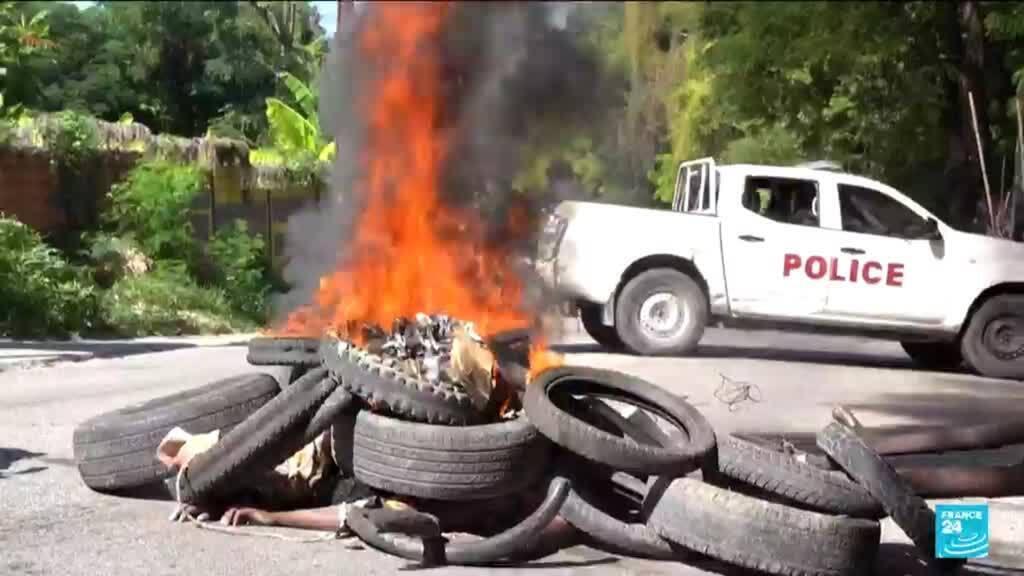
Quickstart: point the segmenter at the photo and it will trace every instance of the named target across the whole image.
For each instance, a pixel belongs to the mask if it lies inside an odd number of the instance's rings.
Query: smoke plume
[[[558,135],[591,120],[603,91],[599,65],[590,55],[580,50],[565,26],[566,14],[573,9],[572,3],[498,2],[467,2],[455,4],[437,46],[423,47],[441,53],[444,94],[442,116],[438,120],[451,137],[440,190],[446,204],[471,210],[483,222],[487,242],[520,252],[529,249],[539,208],[555,199],[550,191],[537,191],[528,200],[513,192],[513,179],[522,167],[530,138],[546,134]],[[362,31],[375,25],[373,3],[368,3],[342,21],[321,76],[320,116],[325,133],[335,134],[338,154],[331,171],[330,191],[316,207],[297,213],[289,220],[286,238],[284,278],[293,288],[275,304],[276,311],[283,314],[308,302],[322,277],[346,258],[345,243],[360,212],[360,157],[366,127],[359,106],[360,89],[385,62],[369,62],[361,58],[357,43]]]

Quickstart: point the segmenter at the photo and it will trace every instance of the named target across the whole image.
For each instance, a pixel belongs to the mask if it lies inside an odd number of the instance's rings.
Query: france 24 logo
[[[989,551],[989,504],[937,504],[935,514],[936,547],[935,552],[937,558],[956,558],[963,559],[988,557]]]

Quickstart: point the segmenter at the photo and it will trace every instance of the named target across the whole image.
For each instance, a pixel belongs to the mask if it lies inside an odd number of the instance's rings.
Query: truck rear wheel
[[[627,348],[632,352],[643,355],[671,355],[684,354],[694,350],[703,334],[709,315],[706,297],[702,289],[692,278],[677,270],[668,268],[656,268],[640,273],[624,286],[617,300],[615,313],[617,334]]]
[[[955,370],[964,362],[957,342],[927,342],[907,341],[901,342],[901,346],[914,363],[923,369],[944,370]]]
[[[962,338],[961,349],[964,358],[971,368],[983,376],[1024,380],[1024,295],[1006,294],[995,296],[986,301],[972,316]]]
[[[611,350],[622,349],[622,342],[614,326],[605,326],[602,321],[602,310],[601,306],[589,303],[585,304],[580,303],[580,317],[584,328],[588,335],[604,348]]]

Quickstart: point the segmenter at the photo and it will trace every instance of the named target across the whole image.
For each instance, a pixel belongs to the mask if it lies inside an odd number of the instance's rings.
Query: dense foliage
[[[94,288],[85,270],[70,264],[54,249],[46,245],[38,233],[16,220],[0,215],[0,278],[4,279],[0,285],[0,336],[37,337],[56,334],[63,335],[88,329],[94,324],[96,302]]]
[[[26,55],[8,63],[7,100],[33,109],[51,111],[74,108],[113,122],[126,112],[155,131],[188,136],[200,136],[212,127],[221,133],[255,138],[265,129],[264,100],[277,94],[276,73],[287,72],[308,83],[318,69],[327,44],[312,7],[308,2],[117,1],[101,2],[82,11],[68,3],[42,2],[4,3],[12,13],[31,19],[43,14],[54,49]]]
[[[1019,176],[1015,100],[1024,85],[1024,10],[1019,3],[975,2],[946,3],[816,2],[635,3],[574,11],[588,45],[603,54],[610,70],[617,70],[628,79],[620,112],[609,115],[621,122],[615,154],[599,157],[607,164],[625,161],[627,174],[650,170],[650,191],[663,201],[669,198],[678,161],[710,155],[724,161],[783,163],[823,159],[837,161],[849,170],[877,177],[907,191],[956,225],[984,229],[988,223],[976,137],[980,136],[993,199],[993,212],[1006,217],[1004,193]],[[975,100],[979,129],[976,135],[972,125],[969,97]]]

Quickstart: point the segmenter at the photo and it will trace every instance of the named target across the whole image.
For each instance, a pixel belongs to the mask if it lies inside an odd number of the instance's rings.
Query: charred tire
[[[524,417],[502,423],[460,427],[443,426],[409,422],[364,411],[357,416],[353,440],[353,469],[356,478],[368,486],[397,494],[436,500],[461,500],[494,498],[516,493],[536,483],[546,471],[552,446]]]
[[[247,362],[252,365],[313,367],[320,365],[319,348],[320,343],[318,339],[288,337],[261,337],[250,340],[248,345]]]
[[[279,390],[276,380],[266,374],[247,374],[213,382],[201,387],[154,399],[90,418],[76,427],[73,434],[73,449],[78,469],[85,485],[99,491],[114,491],[151,485],[171,476],[170,471],[156,459],[156,450],[160,442],[173,427],[180,426],[192,433],[204,433],[218,429],[224,432],[237,425],[273,398]]]
[[[705,466],[705,479],[715,485],[728,485],[723,479],[731,479],[773,496],[775,500],[783,504],[824,513],[876,519],[885,515],[880,504],[863,488],[854,482],[842,471],[829,471],[799,461],[790,455],[764,448],[731,436],[718,436],[717,466]]]
[[[963,357],[958,343],[952,342],[901,342],[901,346],[914,363],[923,369],[942,370],[955,370],[963,364]]]
[[[327,338],[321,344],[321,356],[326,366],[352,394],[364,400],[375,410],[383,410],[396,416],[419,422],[461,426],[480,422],[481,416],[464,390],[454,385],[443,382],[436,384],[406,374],[396,369],[394,361],[363,351],[339,340]]]
[[[182,475],[182,501],[193,504],[216,502],[248,487],[246,482],[275,467],[316,437],[330,422],[330,418],[323,416],[317,418],[320,429],[310,426],[324,403],[336,388],[337,383],[322,367],[309,372],[253,414],[208,450],[195,456]],[[339,411],[345,408],[344,403],[334,405]]]
[[[986,301],[972,316],[962,337],[961,346],[962,354],[968,365],[978,373],[988,377],[1024,380],[1024,295],[1008,294],[994,296]]]
[[[604,348],[610,350],[617,350],[623,348],[623,343],[618,334],[614,326],[607,326],[603,324],[602,319],[603,311],[600,305],[589,303],[580,303],[580,318],[583,326],[588,335]]]
[[[789,576],[847,576],[872,574],[879,546],[880,526],[877,521],[826,515],[785,506],[733,492],[689,478],[680,478],[673,481],[654,506],[648,524],[665,539],[690,549],[726,562],[768,573]]]
[[[957,565],[961,561],[932,559],[935,551],[935,514],[920,497],[915,494],[909,484],[887,463],[876,453],[851,429],[833,421],[817,435],[817,445],[842,467],[879,502],[893,520],[914,543],[922,554],[939,566],[948,568]]]
[[[454,565],[479,565],[497,562],[528,551],[536,545],[543,530],[558,514],[571,488],[568,480],[564,478],[555,478],[550,481],[545,499],[535,511],[518,524],[499,534],[477,541],[456,543],[445,546],[443,562]],[[348,513],[347,525],[359,538],[374,548],[390,554],[422,563],[424,559],[424,542],[401,538],[396,538],[378,531],[360,510]]]
[[[553,442],[594,462],[607,465],[617,470],[642,474],[684,475],[698,468],[715,446],[715,437],[712,428],[703,415],[685,400],[641,379],[614,371],[580,367],[561,367],[545,370],[527,388],[523,401],[525,411],[531,422]],[[606,432],[575,417],[557,404],[570,405],[573,394],[628,403],[658,415],[686,433],[687,441],[665,446],[646,445]]]
[[[694,350],[702,336],[709,317],[707,298],[701,286],[691,277],[677,270],[668,268],[656,268],[640,273],[624,286],[616,298],[615,317],[615,327],[619,337],[627,349],[634,353],[644,355],[679,355],[688,353]]]

